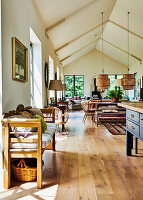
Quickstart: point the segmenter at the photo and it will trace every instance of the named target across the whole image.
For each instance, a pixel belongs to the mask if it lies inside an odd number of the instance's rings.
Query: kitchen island
[[[138,140],[139,138],[142,142],[143,140],[143,102],[139,102],[135,103],[129,102],[131,103],[118,103],[118,106],[125,108],[126,108],[126,154],[127,156],[131,156],[132,155],[133,143],[133,138],[135,138],[135,153],[138,153]]]

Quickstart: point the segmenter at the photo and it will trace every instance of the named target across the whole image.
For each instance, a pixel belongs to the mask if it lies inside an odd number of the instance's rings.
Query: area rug
[[[116,135],[126,135],[126,122],[107,122],[103,121],[102,123],[108,130],[111,134]]]

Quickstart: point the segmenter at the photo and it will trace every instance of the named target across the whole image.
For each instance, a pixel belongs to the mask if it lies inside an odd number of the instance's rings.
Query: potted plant
[[[114,89],[116,90],[110,90],[108,93],[109,98],[113,100],[111,101],[119,102],[117,101],[121,100],[124,93],[123,94],[123,90],[119,89]]]

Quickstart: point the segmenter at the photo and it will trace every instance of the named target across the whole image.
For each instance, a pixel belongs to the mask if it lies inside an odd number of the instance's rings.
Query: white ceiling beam
[[[101,26],[102,26],[102,24],[100,24],[96,26],[89,30],[77,37],[68,42],[57,49],[55,51],[56,53],[63,48],[69,45],[75,41],[86,35],[92,31],[95,30]],[[109,21],[107,19],[103,24],[103,25],[105,24]]]
[[[97,39],[93,41],[81,48],[71,54],[65,58],[59,61],[61,62],[67,59],[77,53],[86,48],[92,44],[98,41],[100,39]]]
[[[46,27],[46,31],[45,29],[46,33],[50,31],[56,27],[57,26],[61,24],[67,20],[68,19],[77,14],[83,10],[96,2],[96,0],[92,0],[92,1],[83,6],[70,14],[65,17],[54,24],[47,28]]]
[[[102,40],[112,46],[125,53],[128,54],[128,52],[115,45],[104,39],[100,38],[100,40]],[[130,56],[134,58],[140,62],[141,65],[142,63],[142,59],[141,59],[134,55],[130,53],[129,54]]]
[[[117,23],[110,20],[109,21],[109,22],[121,28],[122,29],[126,30],[124,31],[129,31],[129,33],[130,33],[137,37],[141,39],[143,39],[143,37],[139,35],[125,27],[120,25],[121,24],[117,24]]]

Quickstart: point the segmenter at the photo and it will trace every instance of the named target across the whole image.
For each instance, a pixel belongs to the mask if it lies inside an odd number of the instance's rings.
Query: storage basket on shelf
[[[37,176],[37,161],[36,159],[32,159],[32,162],[30,161],[31,159],[21,159],[19,163],[18,164],[14,161],[12,164],[13,171],[15,179],[18,181],[32,181],[36,180]]]

